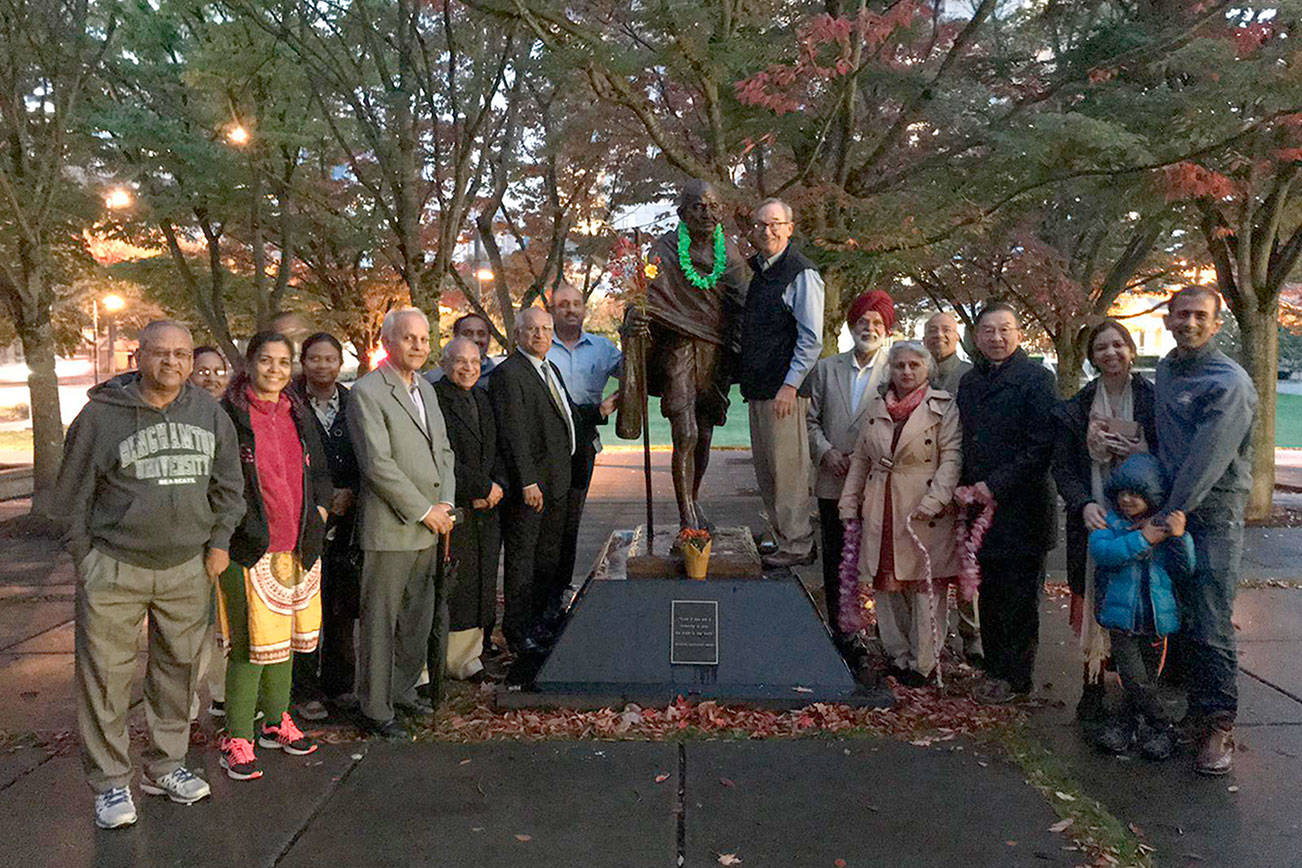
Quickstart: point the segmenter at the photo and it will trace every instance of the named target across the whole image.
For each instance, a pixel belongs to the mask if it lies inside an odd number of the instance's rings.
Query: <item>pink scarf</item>
[[[920,405],[926,394],[928,384],[924,383],[900,400],[895,397],[896,391],[893,385],[887,390],[884,396],[885,405],[888,413],[894,422],[899,423],[908,418]]]

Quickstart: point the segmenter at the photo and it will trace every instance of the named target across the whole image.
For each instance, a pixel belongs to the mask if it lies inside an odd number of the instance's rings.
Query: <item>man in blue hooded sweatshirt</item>
[[[1195,768],[1201,774],[1222,775],[1231,771],[1233,760],[1233,726],[1237,711],[1237,656],[1232,615],[1243,544],[1244,508],[1251,482],[1250,434],[1258,396],[1246,371],[1216,348],[1213,338],[1221,326],[1221,300],[1215,289],[1192,285],[1176,292],[1169,301],[1165,323],[1178,344],[1157,366],[1155,410],[1159,459],[1171,483],[1164,513],[1185,512],[1196,552],[1196,571],[1176,587],[1181,609],[1183,655],[1190,717],[1204,729]]]

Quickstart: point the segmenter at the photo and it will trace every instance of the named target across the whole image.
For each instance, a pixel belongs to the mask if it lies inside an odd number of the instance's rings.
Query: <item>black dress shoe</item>
[[[520,642],[518,648],[512,649],[517,658],[529,656],[538,656],[545,655],[548,649],[546,645],[537,639],[530,637]]]
[[[803,555],[787,552],[779,552],[761,557],[763,568],[770,569],[787,568],[812,564],[817,558],[816,552],[812,551]]]
[[[426,699],[418,696],[414,699],[408,700],[403,700],[395,703],[396,708],[409,714],[416,716],[425,716],[432,715],[435,709],[432,703]]]
[[[409,742],[413,739],[410,733],[395,717],[385,722],[376,721],[363,715],[361,723],[363,729],[370,735],[379,737],[387,741],[400,742]]]

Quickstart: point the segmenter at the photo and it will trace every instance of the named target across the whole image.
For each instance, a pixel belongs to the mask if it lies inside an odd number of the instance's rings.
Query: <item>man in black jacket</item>
[[[503,504],[504,582],[505,606],[502,628],[510,649],[518,655],[538,655],[550,644],[562,615],[562,596],[569,580],[559,569],[566,504],[572,477],[577,435],[590,408],[575,407],[570,399],[558,369],[545,358],[552,344],[553,320],[543,308],[528,308],[519,315],[516,331],[517,350],[495,368],[488,388],[498,429],[498,443],[509,486]]]
[[[1056,401],[1053,375],[1019,348],[1022,335],[1016,310],[1003,302],[991,302],[979,313],[975,325],[978,354],[973,369],[961,378],[957,397],[963,428],[963,466],[961,483],[995,502],[994,520],[978,556],[981,572],[981,636],[989,680],[976,691],[978,701],[1003,704],[1031,691],[1038,636],[1038,595],[1043,583],[1045,555],[1055,542],[1054,496],[1049,477],[1053,427],[1051,417]]]

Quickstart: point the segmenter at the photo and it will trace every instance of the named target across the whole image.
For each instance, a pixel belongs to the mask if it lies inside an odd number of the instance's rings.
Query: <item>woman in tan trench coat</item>
[[[921,686],[931,677],[938,662],[938,641],[943,641],[948,583],[958,572],[952,497],[961,471],[961,431],[957,405],[950,393],[927,386],[931,355],[917,342],[898,342],[889,350],[890,383],[866,410],[839,504],[841,520],[863,519],[858,577],[874,588],[879,638],[893,663],[890,673],[909,686]]]

